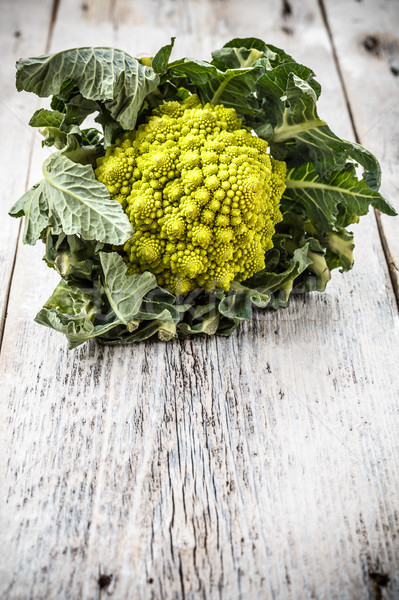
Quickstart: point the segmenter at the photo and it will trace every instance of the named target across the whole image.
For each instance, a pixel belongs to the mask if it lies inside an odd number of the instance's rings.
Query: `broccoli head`
[[[234,109],[208,104],[202,106],[197,96],[193,95],[182,102],[169,101],[154,109],[147,121],[135,131],[125,133],[113,146],[108,147],[104,157],[98,159],[97,179],[106,185],[112,197],[121,203],[134,228],[134,235],[124,246],[130,273],[149,271],[156,275],[158,284],[178,294],[186,294],[198,286],[211,291],[218,288],[228,290],[233,281],[243,281],[265,267],[265,252],[271,248],[275,224],[282,219],[278,203],[285,188],[286,167],[284,162],[274,160],[267,152],[267,142],[255,136],[243,126]]]

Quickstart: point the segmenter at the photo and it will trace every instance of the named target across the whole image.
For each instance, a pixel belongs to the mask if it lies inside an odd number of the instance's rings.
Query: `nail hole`
[[[100,588],[101,589],[102,589],[109,586],[112,580],[113,576],[112,574],[106,575],[108,574],[101,574],[98,579],[98,584]]]
[[[291,16],[292,14],[292,8],[290,3],[289,0],[283,0],[282,7],[282,14],[283,18],[286,18]]]
[[[293,29],[284,25],[284,26],[281,27],[281,29],[285,34],[289,35],[293,35]]]
[[[365,37],[363,41],[363,47],[364,47],[366,51],[376,56],[380,56],[380,43],[379,39],[375,36],[374,35],[370,35]]]
[[[391,59],[389,62],[390,69],[391,73],[395,76],[399,76],[399,63],[395,59]]]
[[[369,576],[371,580],[375,581],[376,584],[381,587],[386,587],[390,581],[390,579],[389,575],[383,573],[373,572],[369,572]]]

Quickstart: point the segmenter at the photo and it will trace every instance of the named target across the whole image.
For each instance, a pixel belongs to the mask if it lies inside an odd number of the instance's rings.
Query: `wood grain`
[[[230,338],[201,338],[167,343],[147,342],[131,347],[103,347],[92,343],[68,353],[62,337],[33,323],[32,318],[56,279],[40,262],[41,248],[19,247],[0,362],[3,472],[2,543],[0,547],[0,597],[15,599],[137,598],[142,599],[280,599],[395,600],[399,593],[398,516],[398,313],[374,218],[372,213],[356,228],[356,267],[345,276],[335,273],[326,294],[294,298],[290,308],[277,314],[262,312]],[[61,0],[51,50],[90,44],[116,45],[132,52],[154,52],[174,34],[178,35],[175,57],[186,55],[201,57],[233,36],[256,35],[284,48],[315,69],[325,90],[321,111],[334,130],[346,137],[354,136],[317,1],[307,0],[300,8],[286,2],[194,1],[82,2]],[[43,156],[36,147],[32,162],[32,184]]]
[[[344,78],[346,91],[351,107],[358,140],[376,154],[381,163],[383,173],[382,190],[399,213],[399,189],[397,171],[399,156],[399,68],[399,6],[397,0],[364,0],[360,3],[355,1],[338,0],[334,2],[325,2],[327,19],[329,24],[339,64]],[[398,219],[389,218],[378,212],[377,217],[394,288],[399,303],[399,252]]]

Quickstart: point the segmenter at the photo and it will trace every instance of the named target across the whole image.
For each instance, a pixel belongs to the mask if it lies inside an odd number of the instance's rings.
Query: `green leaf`
[[[255,60],[254,67],[261,68],[260,75],[257,79],[255,89],[257,106],[257,110],[247,114],[246,124],[252,127],[260,137],[269,140],[272,136],[274,127],[281,121],[285,106],[285,99],[287,87],[290,76],[294,74],[308,83],[313,90],[315,97],[319,96],[321,90],[320,86],[314,78],[314,74],[312,70],[296,62],[293,58],[277,47],[269,45],[257,38],[236,38],[227,43],[221,50],[217,50],[212,54],[214,58],[213,62],[219,69],[237,67],[242,65],[245,60]]]
[[[87,240],[96,240],[100,242],[119,245],[123,244],[132,234],[132,227],[120,204],[111,198],[106,187],[95,179],[92,167],[81,165],[73,162],[63,155],[58,153],[50,156],[43,165],[44,180],[33,187],[20,198],[12,208],[9,214],[16,217],[25,216],[25,225],[23,239],[24,243],[34,245],[37,240],[47,226],[61,228],[67,235],[78,234]]]
[[[256,38],[233,39],[221,49],[213,52],[214,64],[219,68],[235,68],[244,64],[246,60],[258,59],[253,63],[255,67],[263,66],[263,72],[257,79],[255,89],[262,117],[255,110],[248,122],[255,130],[258,135],[270,141],[272,154],[277,158],[287,161],[289,166],[295,167],[304,162],[312,162],[320,175],[327,177],[334,171],[343,170],[348,161],[355,161],[365,168],[364,180],[371,190],[378,191],[380,184],[380,166],[374,156],[359,144],[339,139],[317,114],[316,102],[320,92],[320,86],[314,79],[314,73],[306,67],[299,64],[281,49],[268,45]]]
[[[372,190],[379,191],[381,173],[379,163],[373,155],[359,144],[341,139],[334,134],[324,121],[319,118],[316,108],[316,96],[311,86],[305,81],[291,72],[287,83],[285,108],[271,138],[271,148],[272,154],[286,160],[290,166],[290,160],[293,156],[294,162],[312,162],[320,175],[327,177],[334,171],[342,170],[348,161],[354,160],[363,166],[366,170],[364,177],[367,184]]]
[[[181,321],[178,326],[179,335],[183,337],[197,333],[203,333],[209,335],[215,334],[219,326],[222,315],[218,312],[218,305],[224,296],[223,292],[218,293],[218,297],[214,294],[207,292],[201,288],[197,288],[191,292],[184,300],[184,304],[182,307]]]
[[[53,228],[48,227],[45,238],[46,250],[45,255],[43,258],[48,266],[55,269],[64,279],[77,281],[86,280],[92,281],[96,276],[93,271],[99,270],[100,261],[97,255],[100,250],[103,249],[103,244],[93,241],[86,241],[76,235],[65,235],[63,232],[57,235],[53,233]]]
[[[353,233],[349,232],[344,229],[340,229],[339,231],[327,234],[326,239],[326,245],[332,254],[339,256],[340,261],[338,265],[342,267],[342,270],[346,271],[350,270],[353,266],[354,261],[353,256],[354,243],[353,240]]]
[[[34,114],[29,121],[29,125],[33,127],[54,127],[59,128],[63,120],[64,116],[61,112],[57,110],[39,109]]]
[[[132,234],[132,227],[120,204],[116,201],[112,200],[106,187],[95,179],[93,169],[89,166],[84,166],[73,162],[61,154],[51,156],[44,164],[43,171],[46,181],[46,188],[49,200],[50,214],[55,216],[57,221],[61,223],[63,231],[67,234],[80,234],[84,239],[119,245],[123,244]]]
[[[93,48],[85,47],[68,50],[51,55],[47,55],[23,59],[17,62],[17,89],[35,93],[39,96],[44,97],[60,94],[65,87],[65,83],[73,82],[77,87],[81,95],[85,98],[103,103],[114,119],[126,130],[130,130],[135,127],[137,116],[145,97],[157,88],[159,81],[159,76],[152,68],[141,65],[139,61],[122,51],[104,47]],[[70,86],[67,93],[70,94]]]
[[[307,163],[287,172],[286,189],[284,193],[282,203],[286,206],[286,210],[298,210],[298,203],[307,217],[319,231],[333,231],[337,221],[338,209],[350,215],[366,215],[370,205],[389,215],[396,215],[391,205],[377,192],[371,190],[363,180],[359,181],[353,174],[353,169],[348,169],[333,173],[325,182],[319,175],[311,163]]]
[[[39,127],[40,133],[45,137],[41,145],[50,146],[55,146],[56,150],[61,150],[66,156],[75,162],[79,162],[82,164],[91,164],[95,165],[95,160],[103,151],[102,147],[99,143],[100,132],[93,128],[81,130],[79,126],[82,114],[76,115],[80,108],[69,105],[65,107],[66,113],[54,110],[41,109],[35,112],[30,121],[30,126]],[[87,101],[82,98],[83,102],[89,102]]]
[[[250,50],[256,50],[262,53],[262,57],[259,58],[260,62],[265,66],[265,71],[262,77],[258,81],[258,89],[259,91],[264,87],[271,90],[274,94],[280,98],[284,95],[287,85],[288,78],[290,73],[294,73],[309,83],[318,97],[321,91],[320,84],[314,78],[314,74],[312,70],[297,62],[283,50],[273,45],[268,44],[257,38],[235,38],[224,45],[223,49],[231,49],[235,51],[239,50],[241,54],[243,49]]]
[[[249,320],[252,316],[252,306],[254,305],[258,307],[265,308],[270,301],[270,296],[236,282],[233,283],[229,291],[225,294],[218,307],[219,312],[226,317],[241,320]]]
[[[154,299],[161,288],[156,288],[151,292],[155,292],[155,297],[151,294],[147,294],[143,301],[139,311],[136,316],[137,319],[142,320],[150,320],[155,319],[163,321],[179,322],[181,313],[178,306],[175,305],[176,299],[174,295],[170,294],[171,299],[163,300],[158,301]]]
[[[100,252],[99,255],[104,275],[104,286],[107,297],[112,308],[116,316],[122,323],[127,324],[139,313],[141,305],[146,294],[151,290],[157,287],[156,277],[149,272],[145,272],[139,275],[127,275],[127,267],[121,256],[117,252],[106,253]]]
[[[74,87],[69,96],[65,99],[63,107],[64,117],[62,125],[63,129],[67,129],[68,125],[81,125],[87,116],[95,112],[99,111],[101,107],[101,103],[85,98],[77,91],[77,87]],[[52,103],[53,102],[56,97],[53,97]]]
[[[226,46],[218,50],[212,51],[212,64],[220,70],[243,68],[251,67],[255,62],[264,56],[264,52],[254,48],[236,47],[226,47]]]
[[[275,259],[273,249],[271,252],[271,261],[268,260],[268,254],[266,257],[266,268],[260,271],[243,283],[246,287],[257,291],[264,296],[270,296],[270,301],[269,306],[272,308],[278,308],[287,306],[291,292],[294,288],[295,280],[308,269],[312,262],[308,255],[309,249],[309,243],[305,240],[303,245],[294,250],[292,256],[284,260],[281,260],[281,254],[277,265],[275,265]],[[274,268],[280,268],[284,265],[285,269],[274,272],[270,270]]]
[[[102,126],[104,137],[103,143],[105,149],[110,145],[114,143],[117,137],[123,133],[123,129],[119,123],[113,118],[108,110],[103,106],[94,121]]]
[[[253,94],[255,87],[256,81],[263,71],[263,67],[252,67],[233,69],[221,71],[211,64],[204,61],[196,61],[189,59],[184,59],[171,63],[168,68],[168,76],[173,80],[180,77],[182,85],[187,84],[188,90],[195,86],[195,90],[203,103],[222,104],[227,107],[234,108],[242,115],[257,113],[257,101]]]
[[[161,74],[165,73],[167,71],[168,63],[175,41],[175,37],[171,37],[171,43],[162,47],[157,53],[154,57],[152,61],[152,67],[156,73]]]
[[[162,341],[169,341],[177,337],[177,328],[175,323],[169,321],[153,320],[152,321],[141,323],[133,333],[127,335],[123,333],[119,333],[116,337],[113,330],[109,335],[102,336],[99,340],[101,342],[108,345],[122,344],[126,344],[143,341],[151,337],[156,334],[158,334],[158,338]]]
[[[217,332],[220,322],[221,314],[212,312],[199,321],[195,323],[191,324],[184,322],[179,323],[178,328],[179,332],[183,338],[189,335],[203,333],[207,335],[213,335]]]
[[[67,144],[70,145],[70,139],[68,144],[68,134],[62,131],[57,127],[47,126],[43,127],[39,130],[44,139],[42,142],[42,146],[52,147],[53,146],[58,150],[62,150]]]
[[[13,217],[20,217],[25,216],[23,235],[22,239],[24,244],[34,245],[48,224],[48,199],[46,193],[46,184],[43,179],[41,182],[35,185],[24,194],[14,205],[9,212],[9,215]]]
[[[97,325],[94,324],[96,313],[99,309],[99,294],[97,288],[84,287],[69,283],[62,279],[51,296],[44,306],[35,317],[35,321],[40,324],[51,328],[66,335],[68,339],[68,347],[72,349],[90,339],[105,333],[120,324],[118,320]]]

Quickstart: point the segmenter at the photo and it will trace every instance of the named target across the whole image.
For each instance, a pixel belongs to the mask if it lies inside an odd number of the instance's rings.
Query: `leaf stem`
[[[293,125],[288,125],[284,124],[279,127],[275,128],[273,136],[271,142],[276,143],[282,142],[287,140],[291,138],[295,138],[299,133],[322,126],[326,126],[326,122],[319,119],[313,119],[305,122]]]
[[[234,75],[230,75],[232,76],[228,77],[222,82],[212,98],[210,102],[210,104],[214,105],[219,103],[219,101],[227,85]]]

